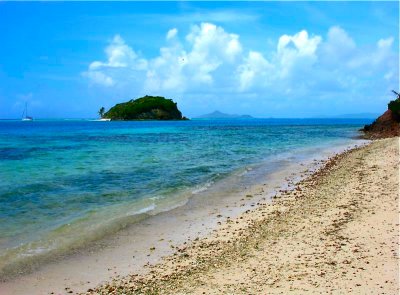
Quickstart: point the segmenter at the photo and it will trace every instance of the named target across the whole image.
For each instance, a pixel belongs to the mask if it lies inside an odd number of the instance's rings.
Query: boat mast
[[[25,118],[27,111],[27,103],[25,103],[25,107],[22,114],[22,118]]]

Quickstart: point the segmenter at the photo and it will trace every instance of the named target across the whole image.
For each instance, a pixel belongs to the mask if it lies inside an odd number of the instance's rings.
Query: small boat
[[[111,119],[109,118],[100,118],[99,121],[111,121]]]
[[[27,103],[25,103],[25,108],[22,115],[22,121],[31,121],[34,119],[30,116],[28,116],[27,105]]]

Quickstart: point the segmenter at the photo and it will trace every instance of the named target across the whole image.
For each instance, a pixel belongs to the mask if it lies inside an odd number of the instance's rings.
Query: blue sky
[[[230,113],[250,114],[259,117],[311,117],[350,113],[370,112],[377,113],[384,111],[388,100],[393,98],[389,90],[399,88],[399,2],[393,2],[120,2],[116,3],[106,2],[0,2],[0,118],[19,118],[27,101],[30,114],[37,118],[49,118],[66,117],[71,118],[94,117],[101,106],[108,108],[116,103],[146,95],[161,95],[175,100],[185,115],[190,117],[218,110]]]

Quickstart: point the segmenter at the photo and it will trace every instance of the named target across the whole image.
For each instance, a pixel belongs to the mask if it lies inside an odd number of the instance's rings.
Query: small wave
[[[214,184],[214,181],[210,181],[204,184],[205,185],[198,186],[190,192],[194,195],[197,194],[198,194],[205,191]]]
[[[30,257],[38,255],[49,252],[50,251],[54,249],[55,248],[50,246],[46,247],[42,246],[43,247],[38,247],[29,249],[29,248],[24,252],[19,254],[20,257]]]
[[[141,214],[147,213],[151,211],[155,210],[156,206],[154,203],[149,206],[138,210],[130,211],[126,213],[126,216],[133,216]]]
[[[237,176],[241,177],[246,175],[247,174],[254,169],[251,167],[245,167],[244,169],[237,173]]]

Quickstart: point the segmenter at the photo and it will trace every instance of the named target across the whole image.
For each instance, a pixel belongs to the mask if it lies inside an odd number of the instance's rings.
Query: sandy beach
[[[123,277],[132,273],[141,274],[148,272],[148,266],[159,263],[162,258],[173,254],[178,248],[191,242],[195,239],[207,237],[223,223],[222,215],[226,218],[236,218],[248,210],[252,209],[260,202],[270,201],[275,194],[280,191],[294,188],[297,182],[309,176],[326,162],[327,158],[364,141],[356,141],[351,145],[342,145],[325,148],[314,148],[311,153],[309,151],[300,157],[286,156],[273,162],[269,161],[254,169],[249,167],[233,174],[194,196],[186,203],[174,209],[146,217],[142,220],[115,233],[93,243],[88,247],[77,249],[66,255],[48,257],[47,261],[34,261],[23,269],[19,268],[23,272],[14,277],[9,272],[10,279],[0,280],[0,294],[24,295],[28,294],[66,294],[83,292],[105,283],[116,277]],[[251,183],[245,179],[251,179]]]
[[[400,1],[117,1],[0,1],[0,234],[0,295],[74,295],[295,294],[400,294],[400,60],[399,41]]]
[[[399,138],[374,141],[369,145],[345,152],[332,158],[318,171],[298,184],[294,190],[279,192],[272,203],[262,201],[236,218],[219,217],[221,221],[218,229],[208,236],[179,246],[173,255],[168,256],[160,263],[150,267],[144,275],[133,274],[115,278],[107,284],[88,290],[87,294],[292,294],[318,293],[345,294],[399,294],[399,206],[398,202],[399,188]]]
[[[299,162],[288,163],[252,186],[229,188],[237,181],[236,176],[223,182],[223,187],[217,187],[212,198],[205,199],[200,195],[181,207],[148,218],[106,239],[101,240],[89,248],[39,267],[34,272],[25,274],[0,284],[0,294],[234,294],[302,294],[306,293],[359,294],[397,294],[398,284],[399,206],[398,202],[399,186],[399,139],[376,140],[351,149],[334,148]]]

